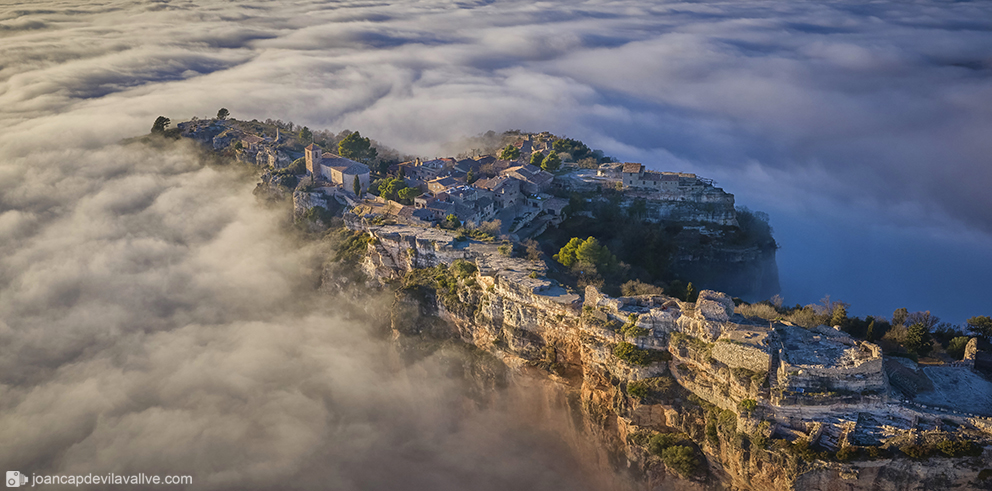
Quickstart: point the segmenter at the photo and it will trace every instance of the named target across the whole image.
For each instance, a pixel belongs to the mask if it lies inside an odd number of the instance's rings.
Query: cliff
[[[398,339],[411,343],[456,339],[492,355],[506,366],[512,380],[538,377],[572,401],[585,435],[597,443],[596,464],[629,475],[634,486],[648,489],[857,490],[992,489],[989,438],[974,418],[922,412],[893,405],[885,396],[887,383],[877,346],[853,340],[827,327],[814,332],[787,325],[756,324],[736,314],[727,294],[703,290],[694,304],[661,295],[612,298],[591,287],[575,293],[544,277],[544,263],[501,255],[496,244],[457,239],[443,230],[372,224],[354,216],[346,216],[346,224],[357,233],[358,265],[369,285],[395,290],[391,327]],[[921,444],[938,439],[961,439],[965,436],[982,443],[967,456],[909,458],[895,449],[907,443]]]

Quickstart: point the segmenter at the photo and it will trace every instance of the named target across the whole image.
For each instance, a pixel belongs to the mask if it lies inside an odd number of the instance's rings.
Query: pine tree
[[[354,179],[353,185],[353,189],[356,196],[361,197],[361,184],[360,179],[358,175],[356,175]]]
[[[171,122],[170,119],[163,116],[159,116],[155,121],[151,130],[152,133],[160,133],[164,132]]]
[[[552,151],[543,160],[541,164],[542,169],[549,172],[553,172],[557,170],[560,166],[562,161],[556,151]]]

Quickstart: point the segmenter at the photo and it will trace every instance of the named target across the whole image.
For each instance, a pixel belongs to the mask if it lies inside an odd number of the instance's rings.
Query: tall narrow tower
[[[306,167],[309,174],[315,176],[320,176],[320,165],[322,157],[322,151],[318,145],[312,143],[305,148]]]

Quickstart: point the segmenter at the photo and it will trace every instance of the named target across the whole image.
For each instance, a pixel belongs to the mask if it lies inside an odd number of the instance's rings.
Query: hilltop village
[[[269,197],[286,190],[299,224],[341,223],[338,268],[327,284],[361,283],[395,291],[389,326],[397,338],[418,341],[417,353],[436,349],[438,340],[459,340],[492,357],[516,376],[537,378],[573,400],[586,432],[602,446],[601,461],[635,474],[648,488],[856,490],[992,489],[992,384],[988,377],[991,359],[976,337],[959,336],[961,359],[923,358],[938,341],[898,345],[874,329],[912,333],[919,324],[932,334],[938,321],[927,312],[868,323],[847,317],[843,304],[787,308],[767,302],[751,304],[712,289],[695,291],[637,281],[612,294],[610,281],[589,281],[588,267],[623,277],[647,266],[619,264],[604,246],[578,239],[616,206],[610,227],[619,228],[623,220],[643,229],[669,230],[666,240],[678,241],[674,260],[692,263],[710,251],[740,259],[751,250],[767,250],[767,239],[731,247],[754,219],[750,211],[734,208],[734,196],[694,173],[653,171],[643,164],[612,162],[577,142],[545,133],[517,133],[491,139],[495,151],[460,157],[372,160],[373,143],[357,134],[337,135],[337,154],[314,142],[280,146],[280,130],[264,132],[216,119],[178,124],[179,133],[264,170],[258,194]],[[569,269],[571,253],[591,258]]]

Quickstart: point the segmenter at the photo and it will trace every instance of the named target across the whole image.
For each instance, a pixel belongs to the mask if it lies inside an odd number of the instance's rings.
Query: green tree
[[[698,293],[695,288],[692,282],[689,282],[685,289],[685,296],[684,300],[687,302],[694,302],[698,297]]]
[[[222,108],[218,111],[217,115],[217,119],[224,120],[228,118],[230,114],[230,113],[227,108]]]
[[[453,214],[450,214],[445,217],[444,223],[441,225],[447,228],[456,228],[460,225],[460,221],[457,216]]]
[[[931,337],[929,331],[925,325],[921,323],[915,323],[908,327],[904,348],[920,356],[925,356],[929,354],[932,349]]]
[[[398,195],[400,199],[408,204],[413,202],[411,201],[421,194],[419,189],[410,187],[406,187],[399,190]]]
[[[542,167],[545,156],[540,152],[536,151],[532,153],[531,158],[529,164],[538,167]]]
[[[304,126],[305,127],[301,128],[298,135],[299,139],[303,145],[308,145],[313,143],[313,136],[312,132],[308,127]]]
[[[959,360],[963,358],[965,349],[967,344],[970,340],[970,338],[966,336],[961,336],[953,338],[949,342],[946,352],[954,358]]]
[[[557,170],[560,166],[562,161],[557,152],[551,151],[541,164],[542,169],[549,172],[553,172]]]
[[[502,160],[516,160],[520,158],[520,149],[512,145],[508,145],[502,149],[498,155],[498,158]]]
[[[467,174],[466,175],[466,183],[471,184],[475,182],[476,178],[475,174],[473,170],[469,170]]]
[[[163,116],[159,116],[155,121],[151,130],[152,133],[163,133],[170,124],[171,120]]]
[[[848,320],[846,307],[841,304],[837,304],[834,309],[830,321],[830,326],[844,326]]]
[[[407,188],[407,186],[404,180],[397,178],[387,178],[379,181],[378,187],[379,195],[384,198],[392,200],[398,200],[400,191]]]
[[[361,137],[360,133],[356,131],[341,140],[338,147],[340,156],[367,164],[371,163],[377,157],[377,150],[371,146],[371,139]]]
[[[872,320],[871,320],[867,328],[867,330],[865,338],[869,342],[874,340],[874,333],[875,323],[874,319]]]
[[[584,240],[577,238],[573,238],[553,257],[562,264],[570,268],[582,265],[591,265],[599,270],[610,271],[617,267],[617,260],[615,256],[611,254],[607,247],[600,245],[597,239],[591,236]]]
[[[987,340],[992,340],[992,319],[988,316],[975,316],[966,320],[969,330],[979,336],[983,337]]]
[[[694,451],[690,447],[682,445],[676,445],[663,449],[661,457],[666,466],[673,468],[683,477],[687,477],[693,474],[696,470],[699,464]]]
[[[356,196],[361,197],[361,184],[360,179],[358,175],[357,174],[354,178],[353,185],[353,190]]]
[[[573,237],[568,243],[560,249],[559,253],[554,255],[552,258],[567,267],[572,267],[577,261],[575,253],[578,248],[583,242],[583,240],[577,237]]]
[[[568,153],[572,161],[577,162],[584,159],[591,158],[595,160],[595,157],[590,157],[592,152],[585,144],[577,140],[566,138],[553,141],[552,148],[559,153]],[[598,166],[598,161],[596,163]]]

